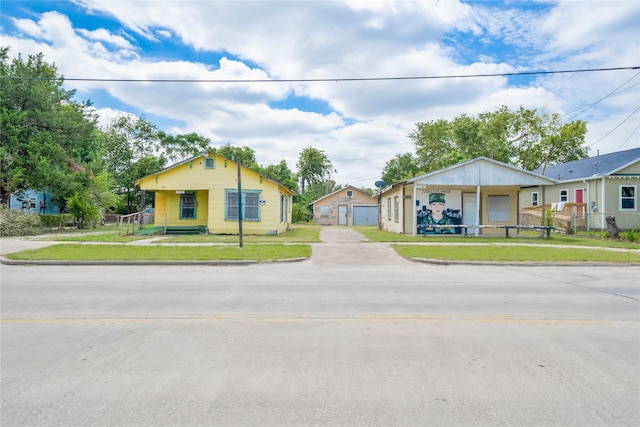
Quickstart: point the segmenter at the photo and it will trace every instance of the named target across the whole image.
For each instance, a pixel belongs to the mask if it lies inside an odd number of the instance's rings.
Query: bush
[[[4,207],[0,207],[0,236],[21,236],[36,235],[40,233],[42,229],[41,219],[36,213],[24,212]]]
[[[635,242],[640,241],[640,233],[636,230],[628,230],[628,231],[621,233],[620,236],[621,240],[631,242]]]
[[[42,226],[49,229],[53,228],[64,227],[76,221],[72,214],[42,214],[44,215],[39,215],[41,220]]]
[[[85,228],[89,225],[96,226],[101,218],[100,210],[94,200],[87,196],[77,193],[75,193],[71,198],[66,199],[69,210],[73,217],[77,219],[78,228]]]
[[[292,223],[307,223],[311,220],[312,216],[311,212],[302,205],[295,202],[292,206]]]

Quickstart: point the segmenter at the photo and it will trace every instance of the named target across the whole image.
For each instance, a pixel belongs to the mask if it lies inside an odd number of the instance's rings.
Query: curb
[[[409,258],[413,262],[437,265],[479,265],[502,266],[524,266],[533,267],[537,266],[544,267],[560,267],[583,266],[605,266],[609,267],[613,266],[620,267],[625,267],[640,266],[640,263],[636,262],[619,263],[613,262],[596,262],[584,261],[562,262],[528,261],[469,261],[447,260],[416,258]]]
[[[130,260],[132,261],[122,260],[118,261],[112,260],[63,260],[10,260],[0,256],[0,264],[11,265],[33,266],[37,265],[52,266],[114,266],[123,265],[127,266],[140,265],[159,266],[163,265],[170,266],[239,266],[259,264],[291,263],[304,261],[309,259],[305,257],[275,260],[194,260]]]

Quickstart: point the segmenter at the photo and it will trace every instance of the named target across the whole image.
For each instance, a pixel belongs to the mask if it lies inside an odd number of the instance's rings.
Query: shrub
[[[78,228],[85,228],[89,225],[93,225],[95,227],[100,220],[101,216],[99,208],[95,202],[91,198],[76,192],[74,195],[66,200],[70,212],[77,220],[78,224]]]
[[[45,228],[54,228],[63,227],[67,225],[75,222],[75,219],[72,214],[42,214],[44,215],[39,215],[41,220],[42,226]]]
[[[298,203],[294,203],[292,206],[292,223],[308,223],[312,217],[311,212],[302,205]]]
[[[635,242],[640,241],[640,233],[636,230],[628,230],[628,231],[621,233],[620,237],[622,241]]]
[[[23,236],[39,234],[42,230],[40,217],[36,213],[24,212],[17,210],[4,207],[0,207],[0,236]]]

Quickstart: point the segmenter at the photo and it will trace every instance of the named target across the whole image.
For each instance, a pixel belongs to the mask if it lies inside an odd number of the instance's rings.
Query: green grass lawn
[[[157,246],[102,245],[82,244],[60,244],[34,250],[29,250],[8,254],[6,258],[14,260],[130,260],[257,260],[261,261],[307,257],[311,256],[311,246],[303,244],[248,244],[241,247],[229,245],[203,246]]]
[[[481,236],[446,235],[438,236],[434,235],[424,236],[418,236],[406,235],[385,231],[381,231],[375,226],[359,226],[352,229],[366,236],[369,241],[376,242],[445,242],[450,243],[452,242],[461,244],[468,243],[520,243],[558,245],[564,246],[573,245],[577,246],[604,247],[628,249],[636,249],[640,250],[640,242],[615,241],[610,239],[570,236],[559,234],[552,234],[549,239],[539,237],[539,233],[528,231],[521,232],[519,236],[512,236],[508,238],[497,236],[493,237]],[[515,230],[511,232],[515,234]]]
[[[320,242],[319,233],[320,235],[320,227],[315,225],[301,224],[293,224],[290,230],[284,233],[272,235],[243,235],[243,242],[252,243],[316,243]],[[162,239],[162,243],[237,243],[239,239],[238,235],[195,234],[193,235],[184,235],[172,237],[166,237]]]
[[[162,237],[161,243],[238,243],[240,238],[236,235],[200,234],[178,235],[168,237],[159,235],[151,236],[129,235],[120,235],[116,226],[107,230],[101,229],[97,229],[99,233],[94,229],[87,229],[84,234],[76,233],[68,235],[47,237],[47,240],[62,241],[87,242],[103,242],[124,243],[132,241]],[[315,243],[320,242],[319,234],[321,230],[319,226],[303,224],[294,224],[292,228],[287,232],[275,235],[243,235],[243,243]]]
[[[319,243],[321,227],[307,224],[295,224],[290,231],[276,235],[243,235],[244,248],[238,248],[238,235],[187,235],[161,238],[160,243],[146,246],[131,246],[125,244],[136,240],[153,238],[159,236],[120,236],[117,229],[89,229],[82,233],[76,232],[63,236],[49,237],[53,240],[73,241],[79,244],[54,245],[46,248],[9,254],[7,258],[14,260],[259,260],[259,261],[306,257],[311,256],[311,246],[304,243]],[[374,227],[352,227],[367,238],[369,242],[432,243],[428,245],[397,244],[392,246],[401,255],[408,258],[420,258],[450,260],[489,261],[552,261],[631,262],[640,262],[640,243],[615,241],[609,239],[585,238],[555,234],[549,239],[537,237],[537,233],[526,232],[517,237],[447,236],[413,236],[381,231]],[[209,243],[214,245],[204,246],[171,246],[170,243]],[[635,249],[635,252],[617,252],[600,249],[605,247],[614,248]],[[84,242],[115,243],[102,245],[82,244]],[[571,248],[578,245],[583,248]],[[513,243],[525,245],[509,245]]]
[[[543,247],[535,246],[519,246],[513,245],[503,246],[491,245],[487,246],[467,245],[405,245],[393,244],[392,247],[402,256],[408,258],[418,258],[444,260],[471,261],[506,261],[573,262],[577,261],[590,262],[617,262],[621,263],[640,262],[640,252],[623,252],[594,248],[577,248],[558,246]]]

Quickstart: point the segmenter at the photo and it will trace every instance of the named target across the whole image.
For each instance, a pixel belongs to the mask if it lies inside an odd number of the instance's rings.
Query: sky
[[[76,101],[92,100],[104,127],[119,114],[134,114],[173,134],[195,133],[209,138],[214,146],[229,144],[254,149],[258,163],[264,166],[285,161],[294,172],[301,150],[310,146],[323,151],[337,170],[333,177],[337,184],[373,188],[387,162],[397,154],[415,151],[409,135],[418,123],[492,111],[503,105],[560,114],[563,121],[583,120],[588,122],[586,140],[590,156],[640,147],[640,69],[510,76],[515,73],[640,67],[640,1],[468,1],[444,0],[402,1],[351,0],[347,1],[147,1],[126,0],[21,1],[3,0],[0,11],[0,45],[10,47],[10,56],[44,53],[44,61],[55,64],[68,89],[76,89]],[[489,77],[460,77],[482,74]]]

